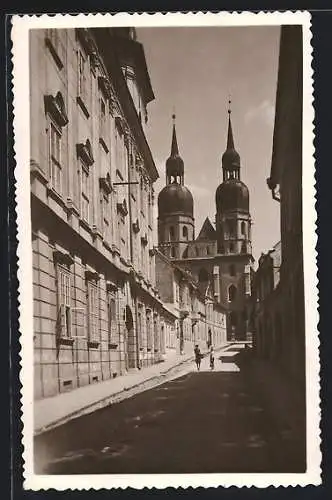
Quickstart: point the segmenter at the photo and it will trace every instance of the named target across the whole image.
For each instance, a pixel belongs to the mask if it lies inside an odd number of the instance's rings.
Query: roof
[[[199,234],[197,238],[196,237],[196,241],[205,240],[216,240],[216,232],[209,218],[207,217],[206,217]]]

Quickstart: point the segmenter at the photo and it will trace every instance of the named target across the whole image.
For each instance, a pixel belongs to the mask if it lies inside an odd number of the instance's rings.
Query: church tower
[[[166,162],[166,185],[159,194],[158,199],[158,244],[161,251],[169,258],[181,259],[188,246],[188,242],[194,240],[194,230],[193,199],[192,194],[184,184],[184,163],[179,154],[175,123],[175,115],[173,115],[173,125],[171,149],[171,153]]]
[[[240,156],[235,149],[231,118],[231,110],[228,109],[228,129],[226,150],[222,157],[222,164],[223,182],[218,186],[215,197],[216,205],[216,221],[217,255],[221,264],[219,268],[220,276],[220,301],[227,305],[229,311],[228,318],[228,338],[246,338],[248,321],[246,310],[247,299],[250,295],[250,278],[251,266],[253,261],[251,243],[251,218],[249,210],[249,191],[247,187],[241,180],[241,165]]]
[[[231,119],[231,112],[229,108],[227,146],[222,158],[223,183],[219,185],[216,191],[216,222],[218,253],[227,255],[246,254],[251,254],[251,219],[249,211],[249,191],[247,187],[240,179],[240,156],[235,149],[234,142]]]

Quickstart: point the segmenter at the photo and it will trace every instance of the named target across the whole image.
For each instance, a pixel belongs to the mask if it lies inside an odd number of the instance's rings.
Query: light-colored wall
[[[35,387],[35,398],[46,397],[87,384],[98,382],[123,373],[133,364],[146,366],[159,360],[165,342],[160,337],[160,305],[155,287],[154,255],[148,251],[153,247],[153,184],[146,161],[143,156],[108,75],[111,96],[105,98],[98,83],[98,76],[102,76],[102,69],[89,64],[87,72],[87,93],[84,101],[88,116],[77,102],[78,90],[78,50],[83,50],[74,30],[58,30],[58,52],[64,65],[60,69],[45,41],[49,33],[45,30],[33,30],[30,34],[30,69],[32,85],[30,89],[31,121],[31,174],[33,247]],[[54,252],[59,246],[71,259],[68,265],[71,280],[70,299],[71,313],[79,307],[85,312],[85,323],[80,336],[59,342],[57,326],[59,313],[57,273]],[[57,193],[52,188],[50,176],[49,137],[50,120],[45,111],[44,100],[45,95],[55,96],[60,91],[63,97],[69,122],[61,128],[62,191]],[[79,161],[76,148],[77,143],[85,143],[88,138],[91,144],[94,161],[89,167],[90,190],[89,194],[90,216],[87,223],[82,220]],[[94,269],[98,275],[96,283],[98,294],[96,309],[98,320],[98,345],[90,346],[88,340],[87,293],[86,295],[86,269]],[[105,178],[108,173],[112,182],[138,181],[140,186],[113,186],[108,196],[107,216],[110,230],[106,235],[101,202],[100,178]],[[107,281],[115,283],[114,297],[117,306],[115,325],[108,332]],[[143,275],[136,301],[132,298],[127,275],[130,266]],[[147,308],[151,309],[152,318],[156,318],[148,348],[146,321]],[[124,311],[126,306],[130,307],[133,317],[133,331],[130,338],[126,328]],[[130,213],[125,216],[118,213],[116,205],[125,199]],[[141,302],[143,311],[140,332],[136,324],[137,302]],[[105,100],[105,122],[103,126],[100,114],[100,98]],[[132,223],[139,218],[140,232],[135,234]],[[120,133],[115,117],[120,117],[125,131]],[[130,235],[133,241],[133,255],[130,254]],[[144,245],[141,238],[146,234],[147,241]]]

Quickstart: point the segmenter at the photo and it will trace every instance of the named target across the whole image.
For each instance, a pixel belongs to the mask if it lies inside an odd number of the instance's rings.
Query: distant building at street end
[[[231,119],[231,112],[229,109],[227,144],[222,160],[223,181],[218,187],[215,194],[216,212],[216,223],[215,227],[207,216],[197,238],[195,234],[194,206],[193,198],[184,181],[184,162],[179,153],[175,124],[173,123],[171,154],[166,163],[166,185],[158,195],[158,247],[161,252],[179,266],[190,271],[198,283],[201,290],[209,289],[212,296],[227,312],[227,336],[229,340],[246,340],[250,338],[248,311],[251,288],[250,286],[254,260],[252,254],[251,217],[249,209],[249,192],[247,186],[242,182],[240,173],[241,167],[240,156],[235,148]]]
[[[281,345],[286,341],[282,338],[283,332],[281,327],[283,310],[279,286],[280,279],[281,257],[281,242],[278,242],[270,251],[260,256],[258,263],[258,267],[254,275],[252,285],[252,306],[250,312],[250,317],[253,334],[253,347],[257,355],[271,360],[277,359],[280,354]]]
[[[303,257],[302,208],[302,131],[303,69],[303,53],[302,30],[301,26],[282,26],[281,31],[279,63],[272,160],[270,177],[267,182],[273,196],[280,204],[281,236],[281,247],[282,261],[280,271],[280,280],[278,287],[281,304],[279,344],[276,361],[282,369],[304,392],[305,384],[305,322]]]
[[[156,280],[161,299],[168,308],[172,310],[175,317],[173,329],[171,329],[170,344],[166,344],[166,350],[175,349],[181,353],[192,353],[195,345],[198,344],[202,350],[206,350],[209,346],[219,347],[227,343],[226,318],[226,311],[214,298],[212,289],[208,287],[203,291],[190,272],[185,270],[179,265],[169,259],[160,251],[156,250],[155,260],[156,264]]]
[[[136,39],[135,30],[130,28],[110,28],[80,29],[38,29],[30,31],[31,113],[31,190],[34,308],[34,354],[35,398],[42,398],[112,378],[160,361],[165,351],[166,343],[174,344],[170,326],[174,321],[172,312],[164,308],[156,287],[153,241],[153,222],[154,184],[158,175],[145,134],[148,104],[154,97],[142,45]]]

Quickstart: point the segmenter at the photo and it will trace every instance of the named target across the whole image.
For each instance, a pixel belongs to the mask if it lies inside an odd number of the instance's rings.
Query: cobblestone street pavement
[[[232,362],[231,351],[223,362],[216,358],[216,368],[212,373],[208,366],[208,359],[203,360],[201,371],[197,372],[193,365],[190,372],[176,379],[124,401],[73,421],[35,438],[35,472],[46,474],[176,473],[205,472],[301,472],[301,460],[297,458],[295,444],[285,439],[247,384],[245,373]]]

